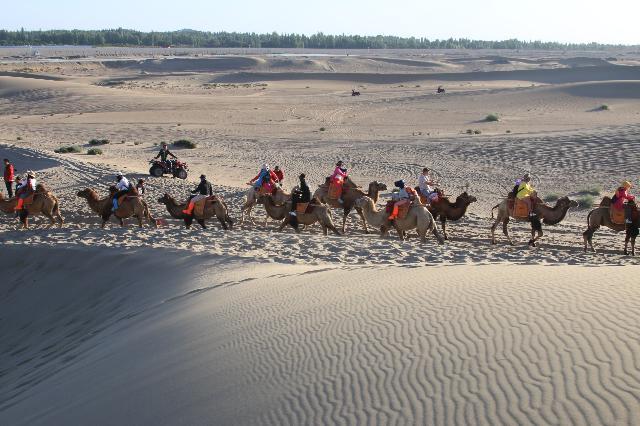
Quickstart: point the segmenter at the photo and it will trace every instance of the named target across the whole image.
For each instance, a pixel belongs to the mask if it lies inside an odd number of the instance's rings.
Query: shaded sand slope
[[[637,268],[525,267],[503,265],[449,268],[346,267],[341,269],[237,262],[216,257],[182,257],[171,251],[143,250],[124,252],[113,249],[56,250],[15,246],[3,249],[0,265],[6,277],[0,289],[1,334],[0,424],[307,424],[631,424],[640,401],[640,376]],[[36,259],[25,272],[25,257]]]
[[[593,81],[618,80],[635,80],[640,79],[640,67],[634,66],[622,66],[611,65],[607,66],[590,67],[500,71],[439,73],[383,73],[316,73],[312,72],[298,73],[275,73],[241,72],[230,74],[223,74],[217,77],[214,81],[224,83],[243,83],[259,81],[304,80],[353,81],[374,84],[388,84],[405,82],[429,80],[442,81],[505,81],[509,80],[528,81],[551,84],[556,84]]]

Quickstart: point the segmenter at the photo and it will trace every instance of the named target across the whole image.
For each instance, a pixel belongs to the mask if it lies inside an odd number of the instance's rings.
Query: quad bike
[[[187,172],[188,168],[187,164],[178,160],[169,160],[165,162],[158,160],[154,159],[149,162],[151,165],[149,172],[150,175],[156,177],[161,177],[166,174],[170,174],[174,177],[181,179],[187,179]]]

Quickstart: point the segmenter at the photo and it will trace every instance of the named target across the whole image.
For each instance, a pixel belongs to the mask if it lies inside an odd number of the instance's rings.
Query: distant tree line
[[[308,48],[331,49],[508,49],[553,50],[603,49],[613,47],[624,47],[620,45],[608,45],[595,43],[581,44],[571,44],[552,42],[511,40],[495,41],[474,40],[462,38],[458,39],[432,40],[425,38],[389,36],[334,35],[319,33],[311,35],[269,33],[265,34],[228,32],[207,32],[191,30],[185,30],[158,32],[145,32],[119,28],[102,30],[49,30],[27,31],[23,29],[16,31],[0,30],[0,45],[6,46],[15,45],[80,45],[103,46],[185,47],[204,48]]]

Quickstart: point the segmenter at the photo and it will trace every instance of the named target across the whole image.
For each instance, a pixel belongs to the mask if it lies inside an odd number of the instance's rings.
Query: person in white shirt
[[[430,170],[425,167],[420,175],[418,180],[419,184],[420,193],[427,198],[427,202],[431,202],[432,196],[435,192],[435,188],[436,182],[432,178],[430,174]]]
[[[113,205],[112,211],[115,212],[118,208],[118,198],[123,195],[129,192],[130,188],[130,183],[127,178],[122,175],[123,174],[118,174],[116,178],[117,183],[116,184],[116,189],[117,191],[113,197],[112,201]]]

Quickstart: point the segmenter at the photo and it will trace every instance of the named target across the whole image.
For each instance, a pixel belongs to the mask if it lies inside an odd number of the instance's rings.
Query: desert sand
[[[33,228],[22,232],[11,214],[0,217],[2,283],[0,287],[0,424],[633,424],[640,404],[638,281],[640,258],[622,255],[624,236],[602,228],[594,237],[597,253],[583,253],[582,238],[589,209],[626,178],[638,186],[640,175],[640,56],[637,52],[297,51],[44,48],[36,58],[17,48],[0,48],[0,158],[11,158],[20,174],[29,169],[59,198],[65,226],[48,228],[43,218],[32,219]],[[231,216],[239,219],[248,181],[264,162],[284,168],[286,191],[297,185],[297,174],[304,172],[313,192],[339,159],[346,162],[353,180],[366,187],[373,179],[391,185],[400,178],[415,185],[422,166],[432,167],[441,187],[453,197],[466,190],[477,198],[462,220],[448,223],[449,241],[439,246],[431,235],[423,245],[414,235],[406,240],[364,233],[355,212],[350,215],[345,236],[323,236],[319,226],[276,232],[277,222],[264,223],[264,208],[257,206],[254,221],[225,232],[214,222],[187,230],[156,201],[164,192],[183,200],[204,172],[231,207]],[[491,210],[525,171],[530,171],[541,196],[568,196],[580,203],[558,226],[547,226],[537,248],[528,247],[529,224],[510,222],[514,247],[499,232],[497,245],[490,245]],[[147,180],[146,199],[155,218],[163,219],[159,228],[119,227],[113,220],[106,229],[76,192],[89,186],[104,194],[117,172]],[[188,180],[148,177],[148,160],[158,152],[159,142],[196,141],[197,149],[171,149],[190,166]],[[100,156],[85,155],[89,139],[110,139]],[[55,148],[78,145],[83,154],[56,154]],[[490,112],[499,115],[499,122],[484,121]],[[334,222],[341,223],[341,212],[333,210]]]

